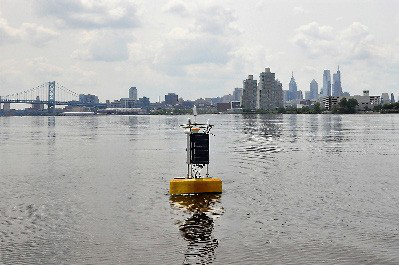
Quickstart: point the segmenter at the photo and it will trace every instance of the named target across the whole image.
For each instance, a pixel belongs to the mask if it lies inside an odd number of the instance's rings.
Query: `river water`
[[[80,117],[0,117],[0,264],[399,264],[399,115],[204,115],[197,118],[202,121],[209,119],[215,126],[211,137],[210,174],[223,179],[223,194],[172,198],[168,193],[169,179],[186,175],[185,152],[186,137],[179,125],[186,122],[187,116],[102,116]]]

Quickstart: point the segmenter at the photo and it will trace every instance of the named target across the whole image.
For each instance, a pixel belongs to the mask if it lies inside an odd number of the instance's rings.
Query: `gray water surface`
[[[0,264],[347,264],[399,264],[399,115],[204,115],[197,118],[204,121],[210,119],[215,126],[211,140],[211,155],[210,174],[223,179],[223,194],[185,197],[168,195],[169,179],[185,175],[185,136],[179,125],[186,122],[187,116],[103,116],[81,117],[0,117]]]

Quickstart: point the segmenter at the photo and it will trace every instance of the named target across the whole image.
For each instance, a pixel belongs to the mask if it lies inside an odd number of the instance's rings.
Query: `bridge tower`
[[[51,113],[55,113],[56,99],[56,90],[55,81],[51,82],[48,82],[48,112]]]

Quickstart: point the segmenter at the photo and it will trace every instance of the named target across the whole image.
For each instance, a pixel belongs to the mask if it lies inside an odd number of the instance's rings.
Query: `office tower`
[[[322,96],[331,96],[331,79],[330,70],[324,70],[323,77],[323,81]]]
[[[165,95],[165,103],[166,105],[170,105],[172,106],[177,105],[178,101],[178,95],[174,93],[167,93],[169,94]]]
[[[288,102],[289,100],[289,90],[283,90],[283,102]]]
[[[339,66],[338,67],[337,73],[333,74],[333,81],[332,96],[341,96],[342,94],[341,77]]]
[[[292,74],[292,75],[289,85],[289,99],[287,100],[294,100],[298,99],[297,86],[295,79],[293,75],[293,71]]]
[[[313,79],[310,84],[310,98],[308,99],[315,100],[318,98],[318,83],[314,80],[316,79]]]
[[[311,95],[310,91],[305,91],[305,95],[304,99],[307,100],[311,100]]]
[[[137,91],[136,87],[131,87],[129,90],[129,99],[137,100]]]
[[[303,92],[300,90],[297,91],[297,95],[296,99],[301,100],[303,100]]]
[[[265,110],[274,110],[278,108],[283,106],[283,97],[282,86],[281,82],[275,79],[275,73],[271,73],[270,68],[266,68],[264,72],[260,73],[258,86],[257,93],[257,108]]]
[[[233,92],[233,101],[240,101],[241,103],[243,93],[243,89],[241,88],[235,88]]]
[[[391,103],[395,103],[394,93],[391,93]]]
[[[246,110],[255,110],[257,105],[256,103],[257,101],[257,80],[253,80],[253,75],[249,75],[247,79],[243,81],[243,87],[242,104],[242,108]]]

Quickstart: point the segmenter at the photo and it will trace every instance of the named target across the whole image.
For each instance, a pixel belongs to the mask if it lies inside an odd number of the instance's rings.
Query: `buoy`
[[[209,139],[210,131],[214,125],[209,124],[209,120],[206,124],[197,123],[196,120],[197,113],[195,105],[193,111],[195,120],[193,124],[189,118],[187,124],[181,125],[185,130],[187,137],[187,175],[184,177],[179,177],[175,178],[170,181],[170,194],[173,195],[195,194],[208,193],[222,193],[222,182],[220,178],[209,177]],[[202,170],[206,168],[206,173],[204,177],[202,174]]]

